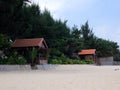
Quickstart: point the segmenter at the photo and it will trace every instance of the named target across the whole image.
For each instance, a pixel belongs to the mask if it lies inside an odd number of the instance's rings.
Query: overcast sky
[[[51,12],[52,16],[56,19],[61,19],[62,21],[67,20],[68,20],[67,25],[70,27],[74,26],[72,25],[77,25],[79,29],[83,23],[84,24],[87,20],[88,20],[90,27],[93,28],[93,31],[96,36],[104,39],[111,40],[117,42],[120,46],[120,0],[32,0],[32,2],[39,4],[39,5],[42,11],[43,10],[46,8]]]

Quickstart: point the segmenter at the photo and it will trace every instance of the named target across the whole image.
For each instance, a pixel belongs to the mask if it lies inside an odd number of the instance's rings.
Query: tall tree
[[[18,30],[20,26],[19,23],[20,25],[20,20],[19,20],[21,16],[20,11],[21,13],[22,6],[26,3],[24,2],[28,2],[28,0],[0,0],[0,22],[1,20],[0,25],[0,30],[1,28],[0,33],[6,34],[12,37],[13,35],[14,37],[14,35],[17,30],[17,28]]]
[[[74,26],[71,31],[71,37],[68,39],[67,44],[67,56],[71,57],[69,58],[74,58],[74,55],[78,53],[77,52],[81,50],[83,47],[83,39],[81,37],[82,33],[81,35],[81,31],[77,28],[78,27],[74,25]]]
[[[88,22],[88,21],[84,24],[86,25],[82,25],[81,28],[82,37],[84,40],[84,45],[86,49],[88,48],[92,48],[90,47],[91,45],[91,40],[93,40],[94,36],[94,34],[90,28]]]

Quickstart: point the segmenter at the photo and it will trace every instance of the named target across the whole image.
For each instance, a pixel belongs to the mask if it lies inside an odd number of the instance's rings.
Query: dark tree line
[[[95,48],[97,51],[97,55],[101,57],[104,56],[108,56],[119,55],[119,52],[117,43],[112,41],[106,40],[96,37],[90,28],[88,22],[81,26],[80,29],[76,26],[72,26],[74,27],[71,29],[66,25],[67,21],[55,20],[52,16],[48,10],[41,11],[38,5],[34,4],[30,4],[30,1],[28,0],[0,0],[0,33],[7,36],[10,39],[14,41],[15,39],[20,38],[37,38],[44,37],[50,49],[50,58],[61,57],[59,56],[64,55],[70,58],[73,58],[75,53],[76,53],[82,49],[88,49]],[[1,46],[4,45],[3,42],[2,42],[0,46],[3,48],[5,48]]]

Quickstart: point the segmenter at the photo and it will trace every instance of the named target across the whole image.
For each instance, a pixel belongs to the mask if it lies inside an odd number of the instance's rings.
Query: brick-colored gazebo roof
[[[18,48],[21,47],[43,47],[44,45],[44,48],[48,48],[48,47],[44,39],[45,38],[34,38],[30,39],[19,39],[15,40],[15,41],[12,47]]]
[[[96,49],[87,49],[85,50],[81,50],[79,53],[78,51],[78,55],[94,55],[96,51]]]

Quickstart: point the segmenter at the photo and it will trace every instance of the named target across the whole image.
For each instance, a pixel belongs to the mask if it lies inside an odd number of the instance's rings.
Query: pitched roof
[[[88,55],[95,54],[96,50],[97,49],[86,49],[88,50],[83,50],[79,52],[78,51],[78,55]]]
[[[37,47],[42,47],[43,44],[45,47],[45,48],[49,48],[48,47],[44,39],[45,38],[33,38],[31,39],[19,39],[15,40],[15,41],[12,47],[34,47],[39,46]]]

